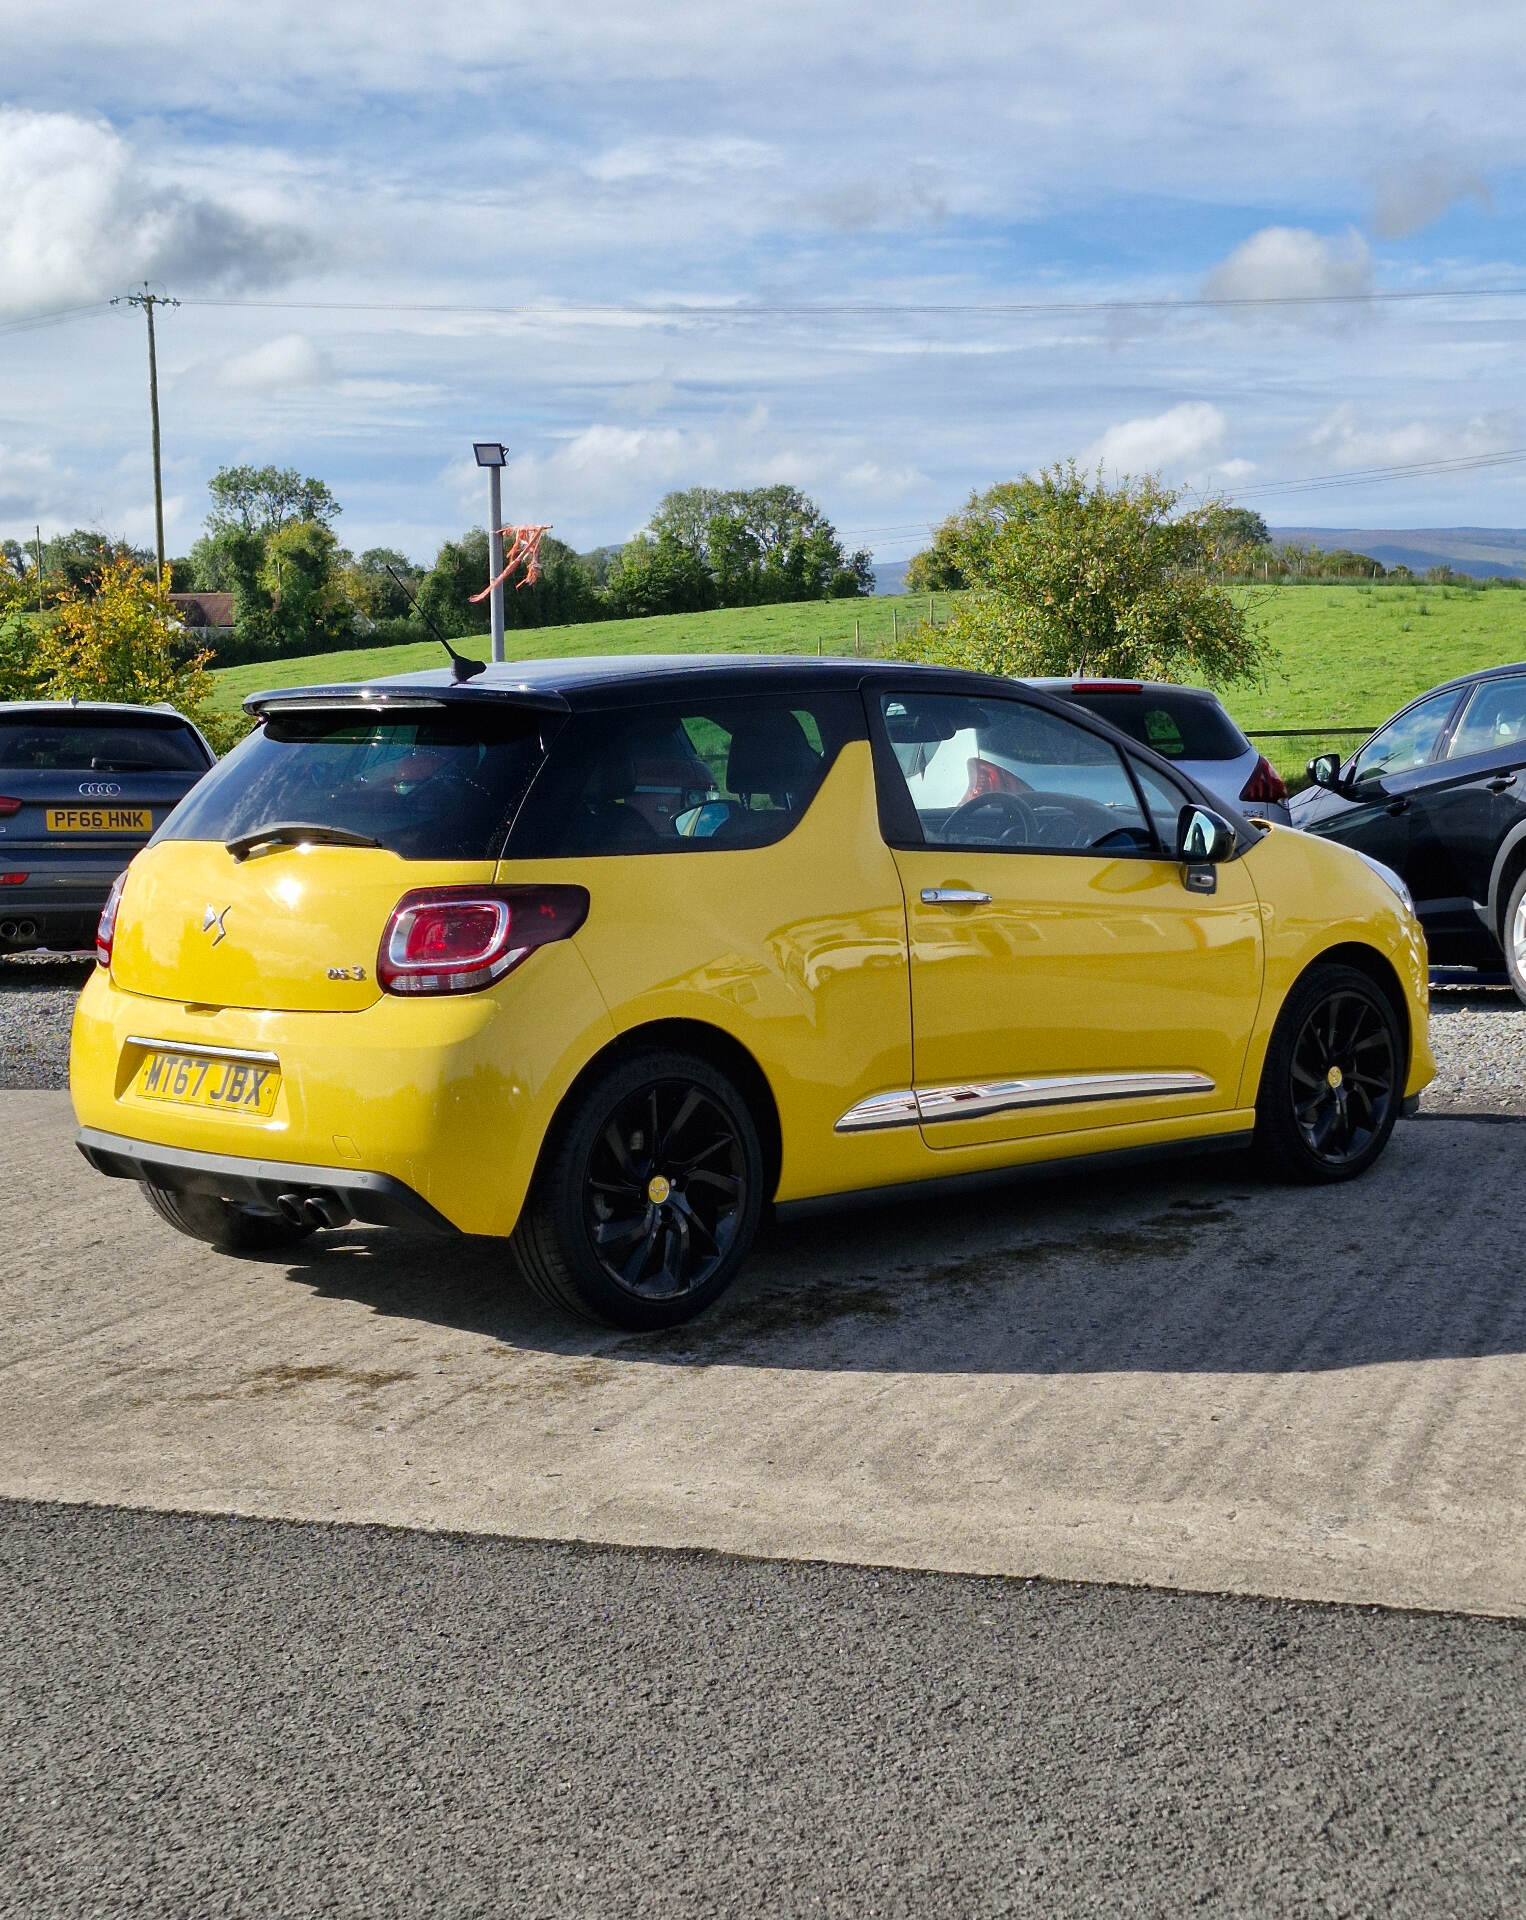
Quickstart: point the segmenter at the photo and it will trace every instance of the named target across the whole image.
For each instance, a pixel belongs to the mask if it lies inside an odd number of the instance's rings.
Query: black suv
[[[1318,755],[1307,767],[1313,784],[1291,802],[1294,826],[1349,845],[1399,872],[1411,891],[1435,963],[1498,971],[1502,959],[1518,996],[1526,1003],[1526,662],[1463,676],[1418,697],[1379,730],[1343,766],[1335,754]]]
[[[174,709],[99,702],[0,702],[0,954],[39,948],[68,951],[91,947],[100,913],[115,878],[174,806],[216,761],[200,730]]]

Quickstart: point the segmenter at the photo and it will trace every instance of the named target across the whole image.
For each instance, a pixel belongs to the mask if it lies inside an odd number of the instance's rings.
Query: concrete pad
[[[654,1339],[614,1335],[560,1321],[520,1293],[497,1245],[344,1229],[278,1261],[219,1257],[161,1224],[130,1185],[97,1177],[76,1156],[65,1095],[0,1093],[7,1256],[0,1305],[0,1495],[723,1550],[752,1554],[1526,1615],[1526,1292],[1520,1277],[1518,1206],[1526,1121],[1447,1118],[1404,1123],[1377,1172],[1352,1186],[1309,1192],[1268,1186],[1240,1159],[1186,1163],[1110,1180],[1061,1176],[977,1195],[810,1219],[776,1230],[729,1297],[700,1324]]]

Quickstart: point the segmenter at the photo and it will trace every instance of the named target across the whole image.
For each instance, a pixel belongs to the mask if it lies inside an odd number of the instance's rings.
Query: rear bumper
[[[293,1199],[300,1207],[314,1200],[332,1216],[330,1224],[341,1224],[341,1218],[452,1235],[459,1230],[408,1185],[390,1175],[352,1169],[263,1160],[162,1146],[86,1127],[76,1135],[76,1144],[89,1165],[105,1175],[149,1183],[169,1191],[209,1193],[276,1213],[290,1214]]]

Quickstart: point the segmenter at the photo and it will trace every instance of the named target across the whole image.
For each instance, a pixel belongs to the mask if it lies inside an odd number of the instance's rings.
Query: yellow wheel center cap
[[[649,1202],[660,1205],[668,1199],[672,1190],[670,1181],[664,1176],[657,1174],[650,1179],[647,1190]]]
[[[1343,1076],[1339,1066],[1330,1066],[1326,1077],[1328,1085],[1333,1089],[1339,1089],[1343,1083]]]

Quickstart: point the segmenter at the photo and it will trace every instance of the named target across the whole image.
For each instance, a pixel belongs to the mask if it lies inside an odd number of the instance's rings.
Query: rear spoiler
[[[281,712],[366,708],[374,710],[391,707],[402,709],[513,706],[542,712],[569,713],[569,704],[559,692],[525,685],[453,683],[423,686],[386,682],[369,685],[353,683],[271,690],[252,694],[242,701],[244,711],[258,717]]]

